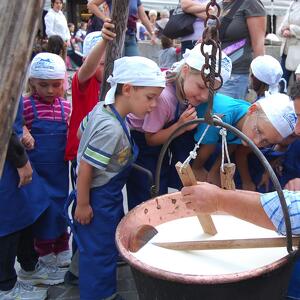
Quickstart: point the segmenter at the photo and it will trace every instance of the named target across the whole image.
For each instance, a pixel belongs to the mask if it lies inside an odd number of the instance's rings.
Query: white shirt
[[[48,12],[45,17],[46,33],[49,39],[50,36],[57,35],[61,36],[64,41],[68,41],[71,38],[68,26],[67,25],[67,21],[62,11],[56,12],[55,10],[51,9]]]

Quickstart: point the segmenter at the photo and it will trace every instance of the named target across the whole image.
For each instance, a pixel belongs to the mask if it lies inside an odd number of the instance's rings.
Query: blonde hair
[[[185,96],[184,89],[184,78],[182,75],[182,69],[184,66],[188,66],[189,70],[189,73],[193,75],[200,75],[201,77],[201,72],[185,63],[185,64],[182,65],[178,71],[179,72],[176,72],[174,77],[169,80],[170,83],[175,82],[176,88],[176,95],[178,99],[178,100],[183,102],[187,100]]]
[[[25,86],[25,89],[23,95],[25,97],[30,97],[35,93],[35,89],[30,80],[30,78],[27,78]]]

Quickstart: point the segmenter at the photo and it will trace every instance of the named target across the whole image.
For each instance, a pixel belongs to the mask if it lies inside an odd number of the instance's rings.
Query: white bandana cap
[[[251,63],[250,67],[253,74],[257,79],[269,85],[269,92],[278,92],[278,85],[282,77],[283,73],[282,67],[281,66],[278,60],[277,60],[273,57],[269,55],[262,55],[264,56],[259,56],[254,59]]]
[[[297,119],[297,117],[294,110],[293,101],[292,102],[286,94],[277,93],[261,99],[257,101],[266,115],[269,120],[274,127],[280,134],[284,138],[285,138],[293,133]]]
[[[87,57],[91,51],[98,42],[102,40],[102,36],[101,31],[96,31],[88,34],[85,38],[83,44],[83,57]]]
[[[29,77],[31,78],[48,79],[65,79],[66,70],[66,66],[64,61],[61,57],[57,55],[52,53],[44,52],[45,53],[40,53],[35,56],[32,61],[30,66],[29,73]]]
[[[203,66],[205,63],[205,57],[202,55],[201,50],[201,44],[199,43],[192,49],[186,49],[185,53],[183,55],[183,59],[178,63],[176,63],[172,66],[171,71],[173,71],[178,72],[181,68],[181,66],[185,63],[189,65],[191,67],[200,71],[201,71]],[[231,59],[223,52],[222,51],[221,68],[221,75],[223,79],[223,83],[224,83],[229,79],[231,75],[232,65]],[[205,45],[204,48],[204,53],[206,52],[210,54],[211,52],[212,47],[210,46]],[[218,58],[217,60],[217,66],[218,64]]]
[[[166,84],[166,80],[164,75],[158,66],[155,62],[147,58],[139,56],[134,56],[130,57],[123,57],[119,59],[115,60],[114,65],[113,72],[107,80],[111,87],[107,93],[105,99],[105,104],[111,104],[115,102],[115,94],[118,83],[123,84],[132,84],[133,86],[152,87],[162,87],[164,88]]]

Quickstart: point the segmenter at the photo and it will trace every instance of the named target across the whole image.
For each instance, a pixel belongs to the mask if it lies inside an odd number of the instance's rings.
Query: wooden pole
[[[116,38],[112,41],[107,44],[106,52],[104,74],[102,83],[100,100],[104,100],[106,94],[110,87],[106,81],[108,77],[112,74],[114,61],[122,56],[124,44],[128,18],[129,10],[129,0],[112,0],[112,9],[111,18],[115,26]]]
[[[28,0],[24,1],[16,0],[1,0],[0,3],[0,54],[0,139],[0,176],[2,172],[6,155],[8,142],[11,134],[12,125],[14,121],[20,95],[22,91],[24,78],[26,73],[26,69],[31,53],[32,47],[40,20],[41,12],[44,4],[44,0]]]

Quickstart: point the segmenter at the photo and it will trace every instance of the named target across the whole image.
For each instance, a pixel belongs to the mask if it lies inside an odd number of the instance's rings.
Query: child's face
[[[272,144],[277,144],[282,142],[283,138],[270,122],[268,120],[266,116],[264,117],[260,115],[256,112],[248,112],[244,123],[242,129],[242,131],[247,137],[253,141],[256,146],[260,148],[265,147]],[[242,141],[244,145],[248,144]]]
[[[185,95],[186,98],[191,105],[195,106],[195,107],[208,101],[209,91],[205,84],[203,80],[200,72],[194,73],[192,72],[184,66],[182,71],[183,71],[185,75],[184,79],[183,88]],[[218,85],[218,80],[217,83]]]
[[[294,101],[294,107],[295,113],[297,116],[297,120],[294,131],[296,135],[300,135],[300,97],[297,97]]]
[[[58,97],[62,94],[63,88],[63,80],[61,79],[43,79],[31,78],[30,81],[36,92],[42,100],[49,103],[53,103],[56,97]]]
[[[61,0],[56,0],[53,4],[53,10],[55,10],[57,12],[61,10],[62,10],[63,4]]]
[[[157,102],[160,95],[163,90],[163,88],[159,87],[132,87],[131,90],[130,102],[131,104],[131,112],[138,117],[143,118],[146,114],[151,112],[157,105]]]

